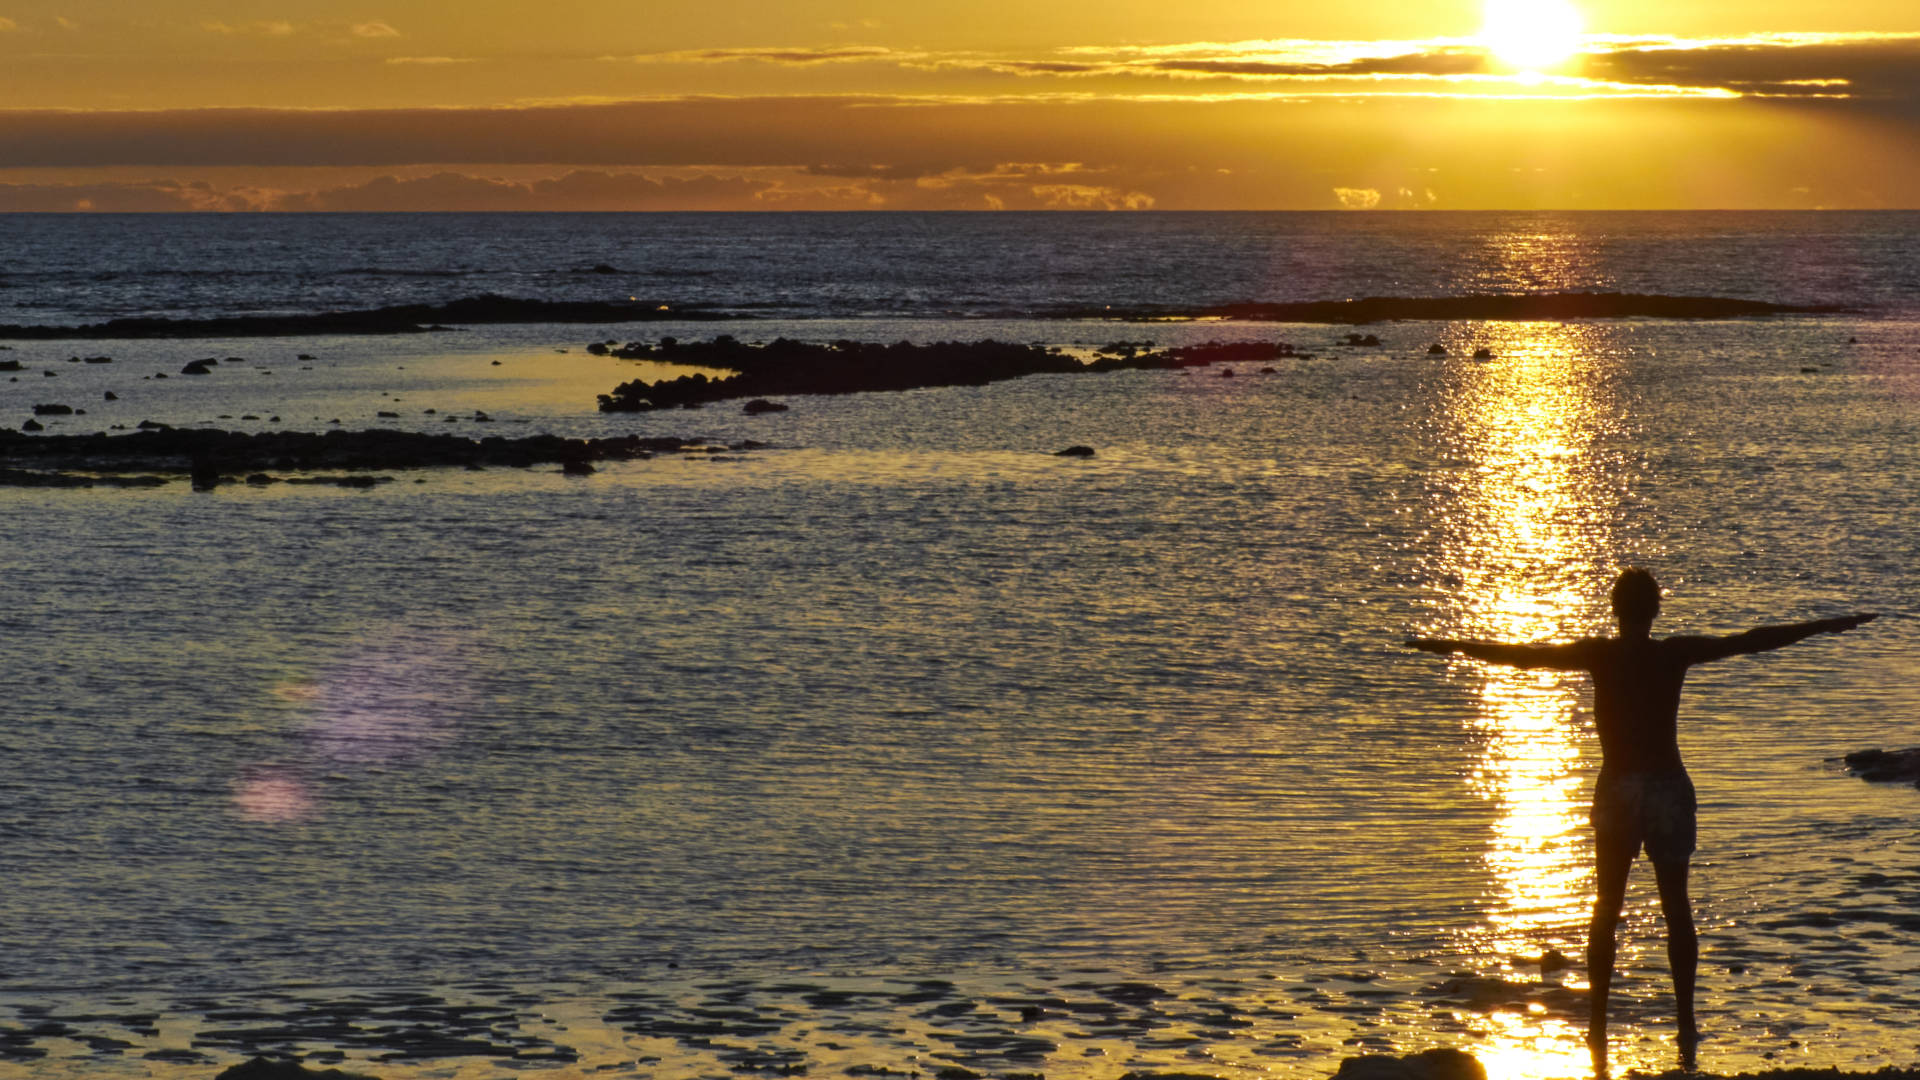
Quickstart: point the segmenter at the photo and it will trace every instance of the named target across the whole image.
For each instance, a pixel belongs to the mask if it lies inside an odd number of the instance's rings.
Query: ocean
[[[0,732],[0,1076],[200,1076],[259,1051],[390,1077],[815,1075],[1321,1077],[1346,1056],[1459,1047],[1503,1080],[1587,1076],[1581,953],[1592,884],[1586,808],[1598,759],[1584,679],[1434,658],[1400,646],[1412,634],[1552,640],[1607,630],[1605,588],[1622,565],[1648,565],[1669,590],[1658,632],[1720,633],[1859,610],[1884,613],[1867,628],[1697,670],[1682,706],[1681,745],[1699,789],[1702,1067],[1914,1065],[1906,1023],[1920,997],[1920,790],[1853,779],[1832,758],[1920,743],[1914,540],[1920,493],[1920,214],[1600,214],[1132,214],[0,216],[0,325],[299,314],[499,295],[548,300],[654,301],[700,320],[471,326],[427,334],[150,340],[0,338],[0,427],[36,418],[52,436],[163,424],[242,431],[391,429],[462,435],[679,436],[717,451],[561,469],[398,470],[382,485],[0,489],[0,628],[10,675]],[[790,411],[598,412],[595,395],[675,367],[587,352],[590,342],[737,339],[1042,342],[1085,356],[1112,342],[1287,341],[1298,353],[1269,365],[1038,375],[986,385],[784,399]],[[1186,310],[1224,303],[1584,291],[1731,297],[1845,309],[1742,319],[1424,320],[1348,326],[1085,316],[1094,308]],[[1615,1069],[1672,1067],[1673,1018],[1657,899],[1644,861],[1629,889],[1612,1023]]]

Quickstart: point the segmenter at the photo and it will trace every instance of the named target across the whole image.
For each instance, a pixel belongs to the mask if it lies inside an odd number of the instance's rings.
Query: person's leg
[[[1623,903],[1630,868],[1639,846],[1637,842],[1630,845],[1604,831],[1597,831],[1595,840],[1596,862],[1596,896],[1587,944],[1587,970],[1590,987],[1589,998],[1590,1013],[1587,1039],[1593,1058],[1596,1076],[1606,1075],[1606,1038],[1608,1003],[1616,949],[1615,935]]]
[[[1690,1057],[1699,1035],[1694,1009],[1694,999],[1698,953],[1697,936],[1692,917],[1688,887],[1689,866],[1686,856],[1657,860],[1655,868],[1660,897],[1669,940],[1668,952],[1676,999],[1677,1030],[1683,1059]]]

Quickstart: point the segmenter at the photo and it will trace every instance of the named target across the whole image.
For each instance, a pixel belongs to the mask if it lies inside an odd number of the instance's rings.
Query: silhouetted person
[[[1654,867],[1669,940],[1668,952],[1677,1002],[1677,1028],[1683,1064],[1691,1067],[1699,1032],[1693,1012],[1697,947],[1687,887],[1689,858],[1695,847],[1695,794],[1677,747],[1677,710],[1684,677],[1691,666],[1728,657],[1780,648],[1819,633],[1847,631],[1877,617],[1869,613],[1759,628],[1724,637],[1690,636],[1651,638],[1651,623],[1660,610],[1660,588],[1650,572],[1632,567],[1619,575],[1610,594],[1620,636],[1583,638],[1566,644],[1527,645],[1468,640],[1412,639],[1406,645],[1436,654],[1461,653],[1481,660],[1521,667],[1590,672],[1594,681],[1594,719],[1603,755],[1590,818],[1595,832],[1597,894],[1588,936],[1587,963],[1591,988],[1588,1040],[1597,1074],[1606,1072],[1607,1007],[1615,954],[1615,935],[1631,864],[1643,846]]]

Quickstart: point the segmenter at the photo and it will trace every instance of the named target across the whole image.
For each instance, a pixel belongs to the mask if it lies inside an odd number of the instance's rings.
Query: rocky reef
[[[1299,355],[1290,344],[1275,342],[1210,343],[1156,351],[1124,343],[1107,346],[1088,364],[1056,348],[991,341],[881,344],[843,340],[824,344],[778,339],[764,345],[743,343],[726,334],[704,342],[680,342],[670,337],[653,344],[638,341],[620,345],[596,343],[587,348],[598,354],[724,370],[723,375],[690,374],[670,380],[626,382],[598,398],[601,411],[620,412],[692,407],[723,400],[803,394],[838,394],[984,384],[1038,374],[1082,374],[1134,369],[1176,369],[1223,363],[1252,363]],[[772,410],[768,401],[755,412]]]
[[[369,309],[281,315],[250,315],[201,318],[119,318],[100,323],[68,326],[0,324],[0,339],[33,340],[86,339],[161,339],[410,334],[452,330],[448,324],[585,323],[617,323],[666,320],[695,321],[726,317],[713,312],[650,301],[551,301],[482,294],[439,304],[396,305]]]

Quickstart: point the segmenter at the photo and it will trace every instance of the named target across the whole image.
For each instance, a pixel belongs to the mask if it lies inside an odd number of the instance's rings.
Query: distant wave
[[[724,314],[649,301],[551,301],[488,295],[465,298],[441,304],[418,304],[304,314],[239,315],[205,318],[120,318],[101,323],[67,326],[0,324],[0,339],[48,340],[67,339],[185,339],[207,337],[260,337],[412,334],[456,329],[448,324],[606,323],[727,318]]]
[[[1525,321],[1596,318],[1716,319],[1846,311],[1840,306],[1789,304],[1733,298],[1599,292],[1566,292],[1425,297],[1373,297],[1337,301],[1251,302],[1203,306],[1109,305],[978,312],[973,317],[1128,321],[1216,319],[1288,323],[1359,324],[1384,321],[1482,320]],[[0,324],[0,339],[143,339],[217,337],[267,337],[336,334],[403,334],[453,329],[447,324],[614,323],[752,318],[748,309],[796,307],[782,302],[690,306],[658,301],[560,301],[481,295],[438,304],[416,304],[300,314],[237,315],[203,318],[140,317],[80,325]],[[910,315],[918,308],[903,307],[892,315]]]
[[[1157,319],[1215,319],[1302,323],[1357,324],[1386,321],[1430,321],[1457,320],[1528,321],[1585,318],[1717,319],[1785,314],[1836,313],[1847,310],[1839,306],[1791,304],[1722,297],[1606,292],[1551,292],[1419,297],[1379,297],[1326,301],[1276,302],[1246,302],[1198,307],[1163,307],[1153,306],[1077,308],[1060,313],[1060,317],[1134,320]]]
[[[349,267],[334,272],[335,276],[365,277],[432,278],[456,278],[488,274],[487,270],[474,268],[462,269],[412,269],[369,267]]]

